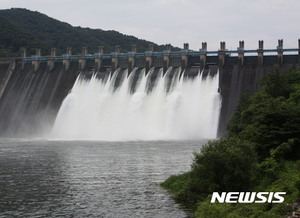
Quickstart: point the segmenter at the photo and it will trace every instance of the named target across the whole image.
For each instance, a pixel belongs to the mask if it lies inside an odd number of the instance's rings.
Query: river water
[[[193,152],[199,150],[204,141],[143,141],[121,142],[79,141],[17,140],[0,140],[0,217],[173,217],[188,217],[188,213],[175,203],[170,194],[158,185],[173,174],[178,174],[189,170],[193,157]]]

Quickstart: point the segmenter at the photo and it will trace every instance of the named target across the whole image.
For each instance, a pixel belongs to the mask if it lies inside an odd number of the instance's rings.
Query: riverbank
[[[191,171],[183,174],[171,177],[164,182],[162,186],[173,193],[176,200],[185,206],[193,209],[196,217],[286,217],[291,215],[294,210],[292,205],[299,200],[300,194],[300,79],[300,72],[294,69],[284,72],[275,72],[265,77],[262,81],[258,92],[251,95],[244,95],[241,99],[238,107],[228,127],[228,135],[218,140],[209,142],[201,148],[200,153],[195,153]],[[233,192],[286,192],[284,203],[239,204],[209,203],[213,192]]]

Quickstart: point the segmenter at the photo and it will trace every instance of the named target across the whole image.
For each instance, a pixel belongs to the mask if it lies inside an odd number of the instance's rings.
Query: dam
[[[143,139],[174,139],[170,135],[179,135],[184,132],[184,137],[179,139],[195,138],[197,131],[202,132],[198,136],[202,138],[214,138],[225,134],[227,125],[236,108],[241,92],[251,93],[256,91],[259,85],[259,79],[265,74],[278,70],[287,70],[293,66],[299,67],[299,59],[300,43],[298,39],[298,48],[288,49],[283,48],[283,40],[278,40],[278,46],[274,49],[265,49],[261,40],[258,44],[258,49],[252,50],[245,50],[244,42],[240,41],[237,50],[227,50],[225,42],[221,42],[219,51],[207,51],[207,43],[202,43],[202,48],[197,51],[190,50],[188,43],[184,44],[183,49],[179,51],[172,51],[170,44],[165,51],[158,52],[153,50],[153,46],[149,45],[148,50],[142,53],[137,52],[137,48],[134,44],[130,52],[122,53],[119,46],[115,46],[115,51],[109,54],[105,54],[103,47],[99,47],[98,52],[90,55],[87,48],[83,47],[81,55],[73,55],[70,47],[65,54],[58,55],[54,47],[49,56],[41,56],[41,50],[37,49],[35,55],[28,56],[25,49],[22,48],[20,57],[0,59],[0,134],[12,137],[19,134],[28,135],[41,131],[48,132],[54,127],[54,132],[64,133],[72,138],[82,132],[83,139],[110,139],[105,137],[113,132],[112,137],[120,140]],[[128,138],[123,138],[123,133],[133,126],[138,126],[131,131],[140,132],[141,137],[133,135]],[[102,111],[105,116],[113,119],[99,121],[98,112],[90,109]],[[103,138],[94,138],[99,132],[103,133]],[[92,96],[98,92],[105,92],[105,95]],[[157,134],[153,136],[144,132],[156,132]],[[99,105],[99,100],[105,103]],[[161,131],[166,134],[160,136]],[[77,129],[72,128],[77,125]]]

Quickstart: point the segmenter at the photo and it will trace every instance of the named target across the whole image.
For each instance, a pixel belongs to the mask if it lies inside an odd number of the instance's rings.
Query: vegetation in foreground
[[[262,80],[259,92],[249,95],[243,95],[236,111],[228,128],[229,135],[218,140],[209,142],[201,148],[200,152],[196,153],[191,167],[191,171],[180,175],[169,177],[161,186],[174,193],[175,200],[186,206],[193,209],[196,217],[264,217],[281,217],[289,215],[294,209],[295,201],[299,203],[300,191],[300,90],[300,71],[291,70],[283,73],[277,72],[268,75]],[[212,192],[228,192],[230,191],[273,192],[286,192],[284,203],[276,204],[269,203],[257,204],[242,204],[210,203]]]

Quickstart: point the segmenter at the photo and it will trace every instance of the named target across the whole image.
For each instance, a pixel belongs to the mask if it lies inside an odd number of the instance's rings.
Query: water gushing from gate
[[[77,79],[71,91],[62,103],[53,128],[52,137],[59,139],[84,140],[105,140],[109,141],[138,140],[190,140],[208,138],[215,138],[217,135],[218,124],[221,104],[221,98],[218,92],[219,84],[219,73],[205,76],[201,73],[192,79],[183,77],[183,74],[180,68],[169,68],[165,74],[162,69],[155,69],[153,68],[146,74],[144,70],[138,72],[135,68],[128,76],[128,71],[117,71],[103,79],[99,79],[96,72],[89,80],[80,75]]]

